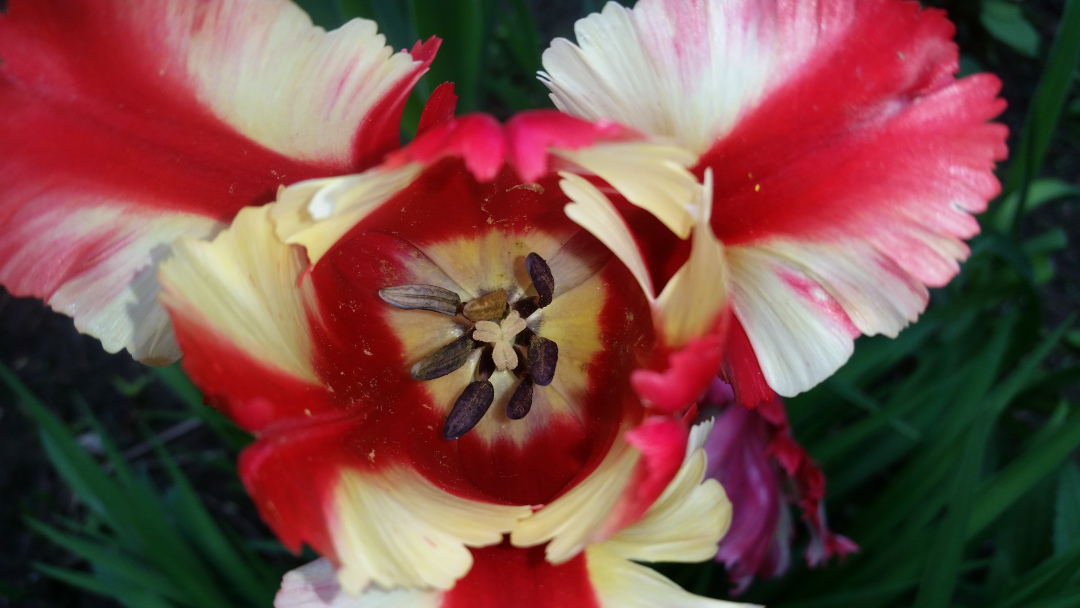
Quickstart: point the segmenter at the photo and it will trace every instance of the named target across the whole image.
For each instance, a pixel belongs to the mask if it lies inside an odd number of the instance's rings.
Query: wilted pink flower
[[[753,411],[737,404],[730,386],[718,379],[702,401],[702,417],[715,416],[713,432],[705,444],[709,464],[707,477],[720,481],[733,501],[733,517],[731,527],[721,542],[716,560],[725,564],[736,594],[744,591],[755,577],[770,578],[783,574],[788,568],[794,533],[789,505],[798,505],[811,537],[804,556],[813,568],[833,556],[841,556],[858,550],[853,542],[828,530],[824,511],[825,478],[803,448],[793,439],[782,400],[778,398],[762,403]]]

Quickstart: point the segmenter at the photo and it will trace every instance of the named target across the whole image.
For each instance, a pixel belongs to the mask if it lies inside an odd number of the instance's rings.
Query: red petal
[[[441,608],[504,608],[511,605],[517,608],[601,608],[590,580],[584,552],[566,563],[555,566],[544,560],[544,546],[522,549],[511,547],[508,542],[499,546],[473,550],[475,562],[468,575],[459,581],[456,586],[445,594]]]
[[[458,98],[454,91],[454,82],[445,82],[436,87],[429,98],[422,112],[417,129],[418,136],[435,126],[445,123],[453,119]]]
[[[939,285],[954,273],[937,264],[928,267],[924,262],[940,258],[922,241],[921,230],[967,239],[978,229],[964,211],[979,212],[999,188],[992,174],[994,160],[1005,158],[1005,127],[984,122],[1000,113],[1005,103],[995,97],[1000,85],[995,76],[981,75],[955,83],[951,76],[957,65],[957,51],[950,39],[954,30],[941,11],[922,10],[913,2],[857,2],[848,35],[820,49],[788,81],[767,96],[703,157],[701,166],[713,167],[716,190],[713,223],[717,235],[727,246],[778,238],[829,240],[843,233],[870,240],[927,284]]]
[[[724,315],[722,327],[709,335],[691,340],[686,346],[668,356],[669,367],[661,372],[644,369],[634,371],[631,376],[632,387],[647,405],[667,414],[682,410],[696,401],[715,379],[720,368],[723,351],[724,336],[728,315]]]
[[[744,407],[753,408],[762,402],[772,401],[774,393],[765,380],[752,346],[740,322],[736,319],[731,321],[731,325],[727,335],[727,342],[724,349],[724,356],[719,376],[733,388],[736,401]]]
[[[136,356],[153,358],[161,353],[135,343],[140,326],[118,336],[112,326],[140,322],[123,316],[124,289],[135,289],[141,306],[154,307],[153,269],[177,231],[169,222],[203,223],[184,234],[204,237],[244,206],[269,201],[280,184],[366,168],[398,143],[397,119],[411,85],[427,64],[413,65],[381,96],[364,99],[353,72],[360,68],[352,45],[364,42],[364,26],[358,24],[339,32],[337,48],[319,46],[328,35],[313,27],[303,13],[286,2],[256,3],[241,1],[211,5],[184,0],[148,3],[73,0],[68,2],[13,2],[7,15],[0,17],[0,107],[0,138],[5,152],[0,158],[0,260],[0,279],[17,294],[51,298],[66,284],[74,291],[53,304],[76,317],[80,327],[103,338],[111,350],[127,346]],[[289,89],[288,73],[278,65],[304,49],[330,61],[324,74],[299,73],[307,87]],[[281,127],[301,103],[321,105],[327,115],[301,117],[335,136],[313,144],[307,128],[285,135]],[[282,94],[295,93],[290,103],[268,105],[260,87]],[[120,308],[113,321],[92,319],[111,304]],[[283,51],[279,33],[295,33],[301,38]],[[356,118],[346,106],[359,109],[358,101],[371,102],[371,110]],[[418,49],[421,62],[428,62],[437,43]],[[334,95],[350,97],[345,104]]]

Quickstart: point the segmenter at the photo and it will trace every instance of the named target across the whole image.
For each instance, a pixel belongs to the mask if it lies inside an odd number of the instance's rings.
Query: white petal
[[[359,596],[348,595],[339,585],[333,565],[327,559],[319,559],[285,574],[283,578],[281,587],[275,598],[274,608],[437,608],[441,601],[441,593],[414,589],[397,589],[388,591],[374,586]]]
[[[840,3],[795,2],[782,3],[765,0],[707,0],[691,3],[674,0],[641,0],[632,11],[609,1],[602,12],[578,21],[574,28],[578,46],[559,38],[544,52],[541,79],[549,88],[557,108],[588,120],[610,119],[649,133],[671,138],[700,155],[716,140],[729,132],[738,119],[757,106],[768,92],[794,76],[803,62],[814,58],[813,47],[842,33],[852,13]]]
[[[853,353],[853,340],[860,333],[838,303],[829,293],[792,263],[761,248],[745,247],[732,247],[727,249],[732,281],[732,304],[734,313],[745,329],[767,382],[778,394],[792,396],[812,387],[838,369]]]

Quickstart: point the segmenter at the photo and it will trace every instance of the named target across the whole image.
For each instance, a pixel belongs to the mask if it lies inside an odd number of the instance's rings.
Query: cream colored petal
[[[631,447],[620,435],[604,459],[590,475],[569,491],[515,526],[511,534],[511,544],[520,547],[534,546],[550,541],[545,550],[546,561],[557,564],[567,561],[577,555],[589,544],[598,540],[599,531],[621,498],[641,457],[639,452]]]
[[[692,205],[699,197],[700,184],[688,168],[696,164],[698,156],[679,146],[644,142],[619,142],[602,144],[576,150],[556,150],[555,154],[578,165],[602,178],[615,188],[633,204],[650,212],[682,239],[687,238],[694,223]]]
[[[222,232],[211,242],[183,238],[174,245],[174,256],[162,264],[159,277],[164,290],[163,301],[173,314],[196,317],[200,325],[208,325],[256,359],[304,380],[318,381],[311,362],[311,343],[305,302],[312,297],[309,283],[297,287],[298,280],[307,264],[302,250],[282,243],[275,234],[269,218],[269,205],[258,208],[245,208],[238,215],[230,228]]]
[[[392,469],[375,472],[343,471],[334,494],[331,516],[335,552],[341,565],[337,575],[340,585],[350,594],[359,594],[373,583],[381,588],[408,587],[427,589],[448,589],[471,569],[473,559],[468,547],[482,547],[498,544],[519,520],[529,515],[530,508],[483,503],[454,496],[437,487],[414,472]]]
[[[625,558],[637,561],[658,562],[696,562],[709,559],[716,555],[718,544],[731,524],[732,506],[720,484],[712,479],[703,481],[706,468],[705,450],[698,449],[683,466],[670,484],[641,520],[625,528],[603,543],[604,548]]]
[[[698,190],[698,198],[695,204],[696,217],[689,258],[664,287],[657,301],[664,334],[668,344],[678,348],[684,345],[691,339],[702,336],[713,329],[719,316],[727,304],[729,276],[723,245],[715,236],[710,223],[712,200],[712,170],[706,170],[704,187]]]
[[[883,334],[895,338],[903,328],[916,320],[928,302],[929,294],[925,286],[868,243],[851,239],[836,238],[818,242],[776,240],[756,246],[795,266],[825,289],[840,305],[857,328],[865,335]]]
[[[565,206],[565,212],[570,219],[590,232],[606,246],[630,271],[637,280],[646,296],[651,299],[655,296],[652,282],[641,253],[628,226],[605,195],[585,179],[572,173],[560,172],[561,180],[560,185],[566,195],[574,202]]]
[[[160,75],[174,78],[178,70],[196,91],[196,95],[216,116],[261,145],[294,158],[348,165],[359,129],[372,112],[396,88],[405,87],[400,94],[407,93],[409,81],[419,76],[421,65],[407,53],[394,53],[373,21],[356,19],[331,32],[313,26],[309,17],[293,3],[280,0],[225,0],[211,4],[169,1],[168,14],[159,24],[165,37],[160,43],[174,51],[170,61],[161,63]]]
[[[591,15],[575,23],[576,44],[557,38],[544,53],[540,79],[549,87],[554,104],[562,110],[588,120],[609,119],[650,134],[671,138],[699,155],[731,131],[741,118],[759,106],[769,93],[798,77],[805,62],[817,60],[838,39],[849,33],[854,11],[849,2],[778,2],[762,0],[703,0],[699,2],[641,1],[631,10],[609,1],[601,13]]]
[[[414,163],[397,168],[389,169],[378,167],[358,175],[305,181],[280,190],[271,214],[279,237],[285,242],[304,246],[312,266],[347,233],[376,208],[402,191],[419,175],[422,168]]]
[[[719,608],[752,607],[748,604],[735,603],[697,596],[689,593],[651,568],[635,564],[600,545],[589,547],[586,552],[587,567],[590,579],[602,608]]]

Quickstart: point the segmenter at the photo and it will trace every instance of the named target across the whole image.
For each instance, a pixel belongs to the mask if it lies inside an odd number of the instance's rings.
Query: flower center
[[[526,270],[537,295],[510,302],[506,289],[496,289],[464,303],[454,291],[433,285],[417,284],[400,285],[379,290],[379,295],[387,303],[400,309],[431,311],[460,318],[467,329],[461,336],[418,361],[411,369],[412,378],[421,381],[433,380],[455,372],[466,364],[479,348],[481,353],[473,380],[464,388],[447,417],[443,432],[444,439],[456,440],[474,428],[494,402],[495,389],[489,378],[495,370],[513,373],[519,382],[507,405],[506,416],[514,421],[524,418],[532,407],[534,385],[546,386],[552,382],[558,358],[558,345],[553,341],[536,335],[529,327],[528,319],[553,302],[555,283],[549,265],[537,253],[530,253],[526,258]]]

